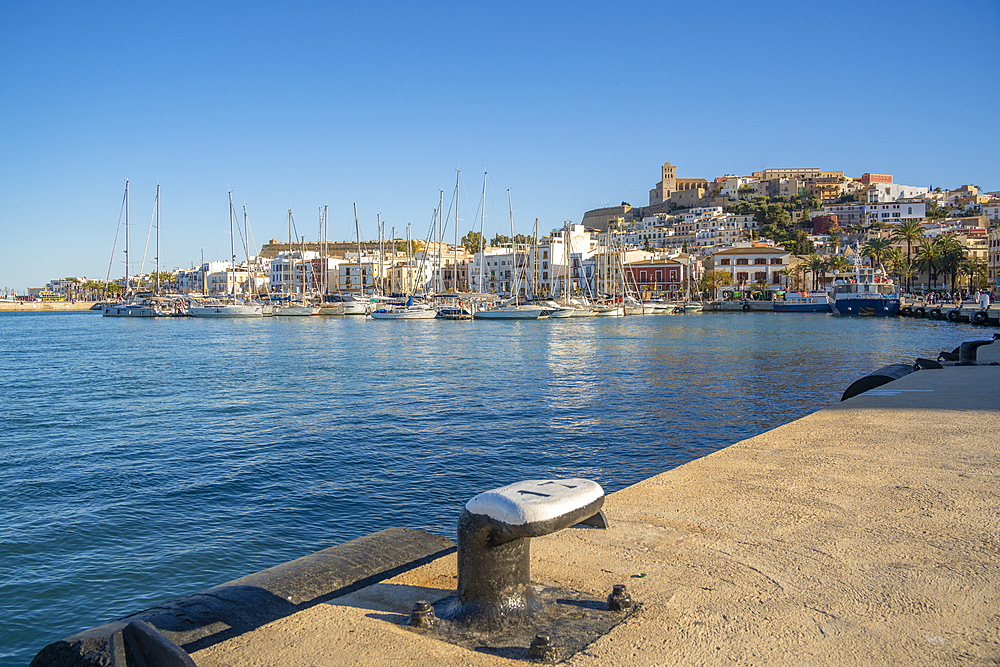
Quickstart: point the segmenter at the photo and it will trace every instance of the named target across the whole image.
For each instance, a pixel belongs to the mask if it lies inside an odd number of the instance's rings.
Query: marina
[[[832,404],[851,382],[881,365],[954,347],[956,339],[974,338],[983,328],[964,323],[898,318],[836,318],[830,315],[585,317],[569,327],[552,319],[523,322],[412,322],[400,328],[359,317],[260,318],[221,320],[192,318],[108,319],[87,312],[0,314],[8,432],[0,490],[14,501],[9,515],[7,547],[0,564],[10,575],[0,586],[0,609],[9,621],[0,629],[5,660],[24,665],[41,646],[89,626],[390,526],[411,526],[454,537],[454,517],[464,500],[496,484],[555,475],[595,478],[609,493]]]

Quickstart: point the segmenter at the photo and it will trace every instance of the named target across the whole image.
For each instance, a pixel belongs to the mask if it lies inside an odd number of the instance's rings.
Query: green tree
[[[478,253],[483,243],[482,235],[479,232],[471,231],[461,238],[461,244],[466,250],[470,254]]]
[[[921,242],[917,252],[915,262],[917,267],[928,272],[931,284],[931,292],[935,289],[937,279],[939,274],[941,258],[940,246],[930,239],[924,238]]]
[[[845,256],[841,254],[837,254],[830,257],[827,261],[827,266],[829,270],[841,274],[849,273],[851,270],[851,264]]]
[[[871,258],[872,262],[872,267],[876,267],[882,263],[882,259],[891,246],[892,243],[890,239],[877,237],[868,240],[863,246],[861,250],[863,255]]]
[[[723,287],[732,285],[732,275],[729,271],[714,270],[710,270],[705,272],[699,281],[699,290],[712,295],[716,295],[717,290]]]
[[[953,290],[957,289],[958,279],[958,275],[962,261],[964,258],[964,249],[961,243],[957,239],[950,235],[946,235],[938,238],[936,241],[939,247],[940,259],[939,263],[943,274],[949,278],[949,290]]]
[[[820,275],[826,270],[826,263],[823,258],[814,253],[809,256],[806,261],[806,265],[811,273],[813,280],[813,291],[817,291],[819,288],[819,281]]]
[[[924,237],[923,229],[915,220],[905,220],[895,227],[890,237],[894,240],[899,241],[905,240],[907,244],[907,249],[906,258],[908,262],[912,262],[912,244],[920,242]],[[907,291],[911,291],[913,285],[907,284]],[[912,265],[910,272],[912,275]]]
[[[490,247],[494,247],[510,245],[512,239],[508,236],[497,233],[494,237],[489,243]]]

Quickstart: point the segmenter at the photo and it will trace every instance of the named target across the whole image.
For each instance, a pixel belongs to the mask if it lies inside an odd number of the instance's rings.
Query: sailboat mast
[[[512,205],[510,189],[507,189],[510,217],[510,225],[512,257],[514,268],[512,269],[513,273],[513,278],[511,282],[511,289],[514,295],[515,303],[515,307],[518,303],[518,297],[517,293],[518,281],[518,276],[517,253],[514,235],[514,230],[512,212]]]
[[[125,277],[125,288],[124,293],[127,298],[128,297],[130,280],[129,271],[129,260],[128,256],[129,252],[129,183],[126,179],[125,194],[125,262],[126,266]]]
[[[444,291],[443,276],[443,253],[442,249],[443,243],[443,236],[445,224],[443,218],[443,188],[440,192],[438,218],[441,222],[438,229],[438,245],[437,249],[438,269],[437,292],[440,293]]]
[[[230,189],[229,194],[229,208],[231,243],[231,278],[232,282],[231,295],[232,301],[235,305],[236,274],[235,267],[235,247],[234,224],[234,212],[232,200],[232,193]]]
[[[533,263],[532,261],[532,283],[531,287],[533,295],[538,298],[541,293],[538,284],[538,218],[536,217],[534,228]]]
[[[377,216],[377,225],[379,237],[379,272],[378,276],[379,282],[379,291],[384,296],[384,286],[383,277],[384,265],[383,257],[384,253],[383,238],[383,224],[380,220],[380,212]]]
[[[356,229],[356,234],[358,253],[359,275],[361,278],[359,293],[363,297],[364,291],[364,283],[361,256],[361,244],[359,226],[356,201],[354,204],[354,213]]]
[[[485,264],[484,257],[484,240],[483,236],[484,232],[485,216],[485,208],[486,174],[484,171],[484,181],[481,208],[482,212],[481,217],[480,244],[479,292],[483,294],[483,284]]]
[[[325,295],[329,294],[328,283],[329,271],[328,266],[327,227],[327,206],[324,204],[322,220],[323,224],[323,234],[322,281],[322,286],[324,294]]]
[[[251,262],[249,254],[250,244],[249,242],[250,234],[246,204],[243,204],[244,222],[244,238],[245,254],[248,265],[248,271],[249,289],[252,290],[249,300],[251,304],[256,301],[259,296],[257,289],[256,271],[255,264]]]
[[[291,305],[292,291],[293,286],[292,283],[292,239],[291,235],[292,223],[292,212],[290,208],[288,211],[288,227],[287,264],[288,268],[287,273],[287,279],[282,287],[288,290],[289,302],[289,306]]]
[[[159,214],[159,197],[160,185],[157,184],[155,213],[156,221],[156,239],[155,278],[156,294],[160,295],[160,285],[159,266],[158,262],[159,258],[159,233],[160,229]]]
[[[453,291],[458,293],[458,246],[459,208],[460,200],[459,196],[460,170],[456,169],[456,188],[455,211],[455,230],[454,235],[455,239],[453,273]]]

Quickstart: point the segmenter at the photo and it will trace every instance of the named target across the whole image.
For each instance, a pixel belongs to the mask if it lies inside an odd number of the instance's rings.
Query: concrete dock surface
[[[999,665],[1000,653],[1000,367],[982,366],[925,370],[609,495],[605,505],[611,529],[573,528],[532,541],[532,580],[591,593],[604,600],[614,584],[624,583],[640,608],[588,648],[564,660],[567,665]],[[512,665],[525,663],[463,649],[402,627],[414,600],[440,600],[454,593],[456,559],[454,553],[396,577],[283,618],[194,653],[198,666]],[[980,349],[980,360],[1000,357],[991,347]]]

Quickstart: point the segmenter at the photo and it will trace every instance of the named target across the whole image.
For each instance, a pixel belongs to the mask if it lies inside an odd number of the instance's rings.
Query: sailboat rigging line
[[[127,204],[128,180],[126,179],[126,184],[120,211],[119,220],[116,229],[112,252],[109,264],[108,274],[105,283],[105,288],[102,296],[102,300],[106,300],[108,288],[108,284],[110,283],[110,277],[117,248],[117,241],[120,231],[122,220],[125,213]]]
[[[142,260],[140,264],[139,275],[139,280],[141,284],[141,277],[143,269],[145,266],[145,262],[147,257],[150,238],[152,234],[153,227],[156,216],[158,199],[154,201],[154,205],[146,238]]]

